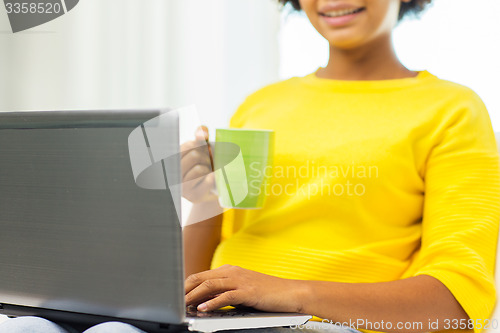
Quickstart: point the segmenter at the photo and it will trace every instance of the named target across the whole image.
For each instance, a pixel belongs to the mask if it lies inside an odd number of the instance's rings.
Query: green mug
[[[269,184],[272,172],[275,132],[270,130],[236,129],[217,129],[214,153],[214,167],[216,184],[220,205],[225,208],[257,209],[263,207],[266,195],[266,188]]]

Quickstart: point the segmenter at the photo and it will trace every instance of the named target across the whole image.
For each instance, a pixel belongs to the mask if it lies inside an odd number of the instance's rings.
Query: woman
[[[226,305],[244,305],[267,311],[307,313],[359,329],[418,332],[470,328],[478,332],[486,325],[495,301],[493,269],[500,208],[500,195],[497,148],[487,111],[478,96],[467,88],[437,78],[426,71],[414,72],[404,67],[395,55],[391,39],[392,29],[403,16],[422,10],[429,0],[283,0],[304,11],[314,27],[330,44],[330,58],[327,66],[304,78],[294,78],[265,87],[247,98],[231,120],[231,127],[272,129],[276,131],[275,163],[274,186],[283,189],[292,184],[296,190],[280,194],[270,193],[262,210],[225,212],[223,221],[218,217],[185,227],[187,269],[186,302],[203,311],[210,311]],[[209,176],[199,186],[196,197],[189,197],[190,189],[185,189],[189,199],[194,202],[193,216],[200,216],[205,210],[217,210],[216,198],[208,193],[213,178]],[[186,180],[200,177],[210,171],[210,164],[186,153],[183,162]],[[302,174],[282,171],[291,168],[309,171]],[[223,241],[219,237],[222,227]]]
[[[496,146],[488,114],[480,99],[469,89],[437,78],[427,72],[414,72],[405,68],[396,57],[390,35],[398,20],[409,14],[422,11],[428,0],[281,0],[305,12],[313,25],[330,43],[330,58],[327,66],[303,78],[295,78],[271,85],[250,96],[231,119],[231,127],[272,129],[276,131],[275,169],[293,171],[274,175],[273,186],[289,189],[287,193],[269,194],[264,209],[249,211],[233,211],[185,227],[186,283],[186,302],[202,311],[210,311],[226,305],[244,305],[267,311],[306,313],[356,329],[419,332],[472,327],[478,333],[491,313],[494,303],[493,269],[500,211],[500,179]],[[183,155],[182,162],[184,181],[203,177],[195,188],[184,188],[185,196],[193,202],[192,221],[221,210],[211,190],[213,183],[210,161],[193,151]],[[36,327],[36,332],[67,332],[59,326],[36,318],[20,318],[7,322],[9,332],[23,332],[22,327]],[[140,332],[125,324],[109,323],[88,332]],[[209,139],[201,131],[197,140]],[[37,321],[49,326],[42,330]],[[300,174],[292,170],[307,170]]]

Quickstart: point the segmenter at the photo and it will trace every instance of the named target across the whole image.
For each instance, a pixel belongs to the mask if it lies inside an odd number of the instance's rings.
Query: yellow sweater
[[[487,319],[496,301],[493,275],[500,210],[500,177],[496,144],[488,114],[480,98],[468,88],[442,80],[423,70],[417,77],[382,81],[342,81],[322,79],[313,74],[300,78],[294,78],[268,86],[249,96],[231,119],[230,127],[243,128],[273,129],[276,134],[273,180],[266,190],[267,198],[265,208],[257,210],[232,210],[224,213],[223,238],[214,255],[212,267],[230,264],[285,278],[347,282],[383,282],[424,274],[433,276],[446,285],[472,319]]]

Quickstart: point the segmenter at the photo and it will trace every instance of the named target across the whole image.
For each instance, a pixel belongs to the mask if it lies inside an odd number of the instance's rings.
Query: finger
[[[191,181],[183,182],[182,187],[182,192],[184,197],[188,200],[194,203],[208,200],[217,199],[217,195],[212,191],[215,187],[214,180],[214,174],[210,173],[201,180],[195,179]]]
[[[200,140],[196,141],[189,141],[185,142],[180,146],[181,158],[192,151],[192,150],[196,150],[202,154],[202,155],[206,155],[209,156],[210,150],[209,146],[207,141],[203,140]]]
[[[215,297],[220,294],[235,289],[231,279],[223,278],[218,279],[209,279],[200,284],[195,288],[185,295],[185,299],[186,305],[196,305],[204,302],[210,299]]]
[[[206,176],[212,172],[209,166],[201,164],[197,164],[189,170],[183,178],[182,181],[185,182],[189,182],[194,180],[198,180],[193,188],[196,187],[203,182],[205,176]]]
[[[209,173],[208,175],[204,176],[201,180],[197,178],[189,181],[183,181],[182,186],[182,190],[184,194],[190,194],[190,196],[194,196],[202,198],[203,196],[211,194],[212,195],[217,195],[213,191],[215,188],[215,178],[214,173]]]
[[[209,140],[209,132],[207,127],[202,125],[197,129],[200,130],[200,129],[202,130],[197,133],[199,133],[199,137],[201,137],[201,131],[203,132],[203,136],[205,140],[207,143],[208,148],[208,152],[212,169],[213,171],[214,169],[214,165],[212,151],[211,146]]]
[[[241,296],[241,292],[235,290],[231,290],[224,293],[203,303],[197,306],[197,310],[204,312],[213,311],[226,306],[233,305],[231,306],[242,304],[244,299]]]
[[[210,158],[210,149],[207,143],[203,141],[204,142],[199,142],[191,141],[184,143],[181,147],[181,159],[185,158],[187,155],[194,154],[200,157],[206,158],[208,161]]]
[[[212,168],[213,171],[214,167],[212,152],[209,141],[209,135],[208,128],[205,126],[200,126],[197,130],[196,135],[195,133],[196,140],[200,141],[203,140],[207,143],[208,148],[208,152],[210,160],[210,164]]]
[[[227,276],[224,271],[223,267],[228,265],[224,265],[219,268],[205,271],[190,275],[186,278],[185,283],[185,294],[189,293],[192,290],[205,281],[205,280],[212,279],[226,278]]]
[[[200,146],[199,142],[193,141],[187,141],[180,146],[181,157],[188,153],[193,149]]]
[[[202,125],[203,126],[198,127],[195,134],[196,139],[200,141],[208,141],[209,139],[209,132],[207,127]]]
[[[205,165],[210,168],[211,163],[208,154],[204,154],[200,153],[200,151],[196,149],[193,149],[193,150],[186,154],[181,159],[181,165],[182,177],[184,178],[186,175],[194,166],[199,165]]]
[[[209,173],[201,176],[198,176],[194,174],[189,176],[191,179],[184,178],[182,182],[183,193],[186,191],[200,193],[208,191],[211,191],[214,186],[210,187],[211,183],[213,185],[212,181],[213,177],[213,173]],[[194,170],[193,173],[199,171]],[[202,173],[207,171],[203,170]]]

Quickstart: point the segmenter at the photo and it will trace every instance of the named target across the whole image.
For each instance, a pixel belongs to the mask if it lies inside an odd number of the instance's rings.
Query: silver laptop
[[[254,312],[220,311],[209,315],[192,313],[187,317],[184,299],[184,283],[182,241],[182,231],[180,223],[180,178],[178,117],[174,111],[162,110],[123,111],[68,111],[0,112],[0,314],[41,316],[55,321],[91,325],[110,320],[118,320],[130,323],[149,332],[164,332],[188,329],[194,331],[211,332],[230,329],[283,326],[305,323],[310,315]],[[156,138],[148,137],[143,124],[159,117],[169,120],[167,126],[162,122],[162,139],[169,138],[160,145],[169,157],[161,161],[163,186],[147,188],[147,180],[138,185],[134,167],[135,153],[150,157]],[[144,136],[144,152],[129,150],[129,136],[140,128]]]

